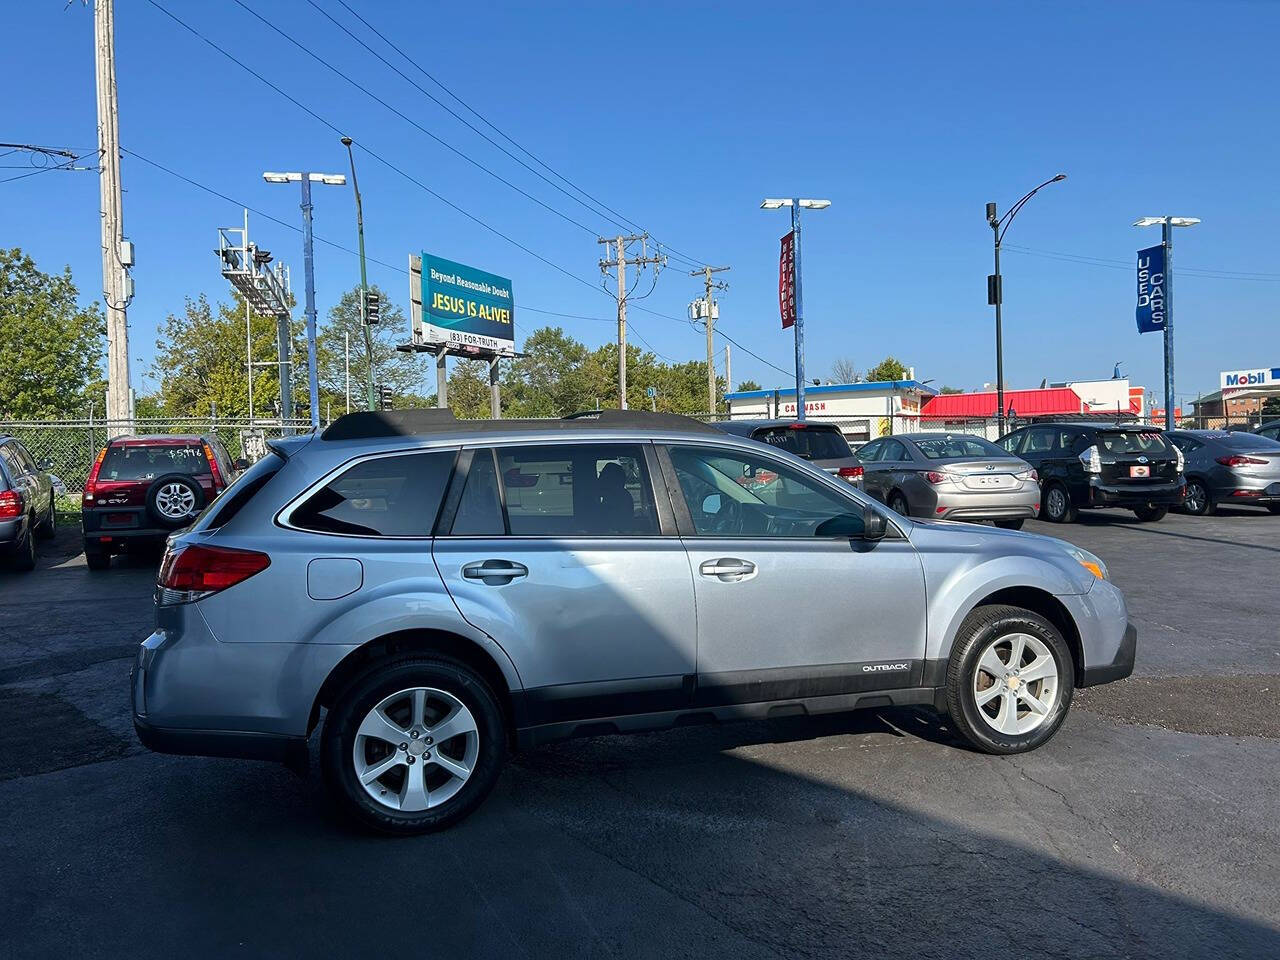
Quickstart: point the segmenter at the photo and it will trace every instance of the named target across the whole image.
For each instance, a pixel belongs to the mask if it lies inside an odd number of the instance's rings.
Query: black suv
[[[1008,451],[1031,464],[1039,474],[1042,493],[1041,518],[1055,522],[1073,522],[1079,508],[1114,507],[1132,509],[1141,521],[1155,521],[1163,518],[1171,507],[1182,505],[1185,493],[1182,454],[1157,426],[1098,423],[1040,423],[1016,430],[997,442]]]

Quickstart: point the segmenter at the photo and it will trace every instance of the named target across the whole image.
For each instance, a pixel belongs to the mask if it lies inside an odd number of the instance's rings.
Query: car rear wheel
[[[24,572],[33,570],[36,566],[37,556],[35,541],[35,524],[33,519],[29,519],[26,537],[12,557],[11,562],[13,569]]]
[[[457,661],[415,656],[385,664],[362,676],[341,694],[325,720],[321,749],[323,773],[332,798],[343,812],[374,831],[399,835],[421,834],[442,829],[473,813],[495,784],[506,753],[506,737],[501,705],[483,677]]]
[[[198,484],[189,477],[181,474],[169,474],[156,479],[148,489],[146,501],[149,513],[163,526],[175,528],[185,525],[195,518],[203,504],[203,494]]]
[[[1004,529],[1017,530],[1021,529],[1024,523],[1024,518],[1018,518],[1016,519],[1007,519],[994,521],[995,526]]]
[[[1051,738],[1066,718],[1074,687],[1074,661],[1066,641],[1052,623],[1032,611],[1012,606],[994,605],[975,608],[961,625],[948,665],[946,694],[950,715],[958,732],[977,750],[995,754],[1015,754],[1032,750]]]
[[[1204,483],[1197,479],[1192,479],[1187,482],[1185,498],[1181,508],[1186,513],[1199,516],[1210,515],[1216,511],[1216,507]]]
[[[1153,522],[1158,521],[1164,518],[1168,512],[1168,507],[1162,506],[1146,506],[1134,508],[1134,513],[1140,521],[1147,522]]]
[[[91,548],[86,545],[84,552],[86,564],[87,568],[92,571],[99,571],[108,569],[110,565],[110,555],[107,551],[95,548]]]
[[[1071,523],[1076,519],[1077,511],[1071,500],[1069,492],[1066,487],[1059,483],[1053,483],[1048,486],[1044,493],[1042,508],[1042,515],[1044,519],[1057,523]]]
[[[891,496],[888,505],[890,509],[904,517],[910,517],[910,509],[907,501],[904,495],[899,492],[894,492]]]

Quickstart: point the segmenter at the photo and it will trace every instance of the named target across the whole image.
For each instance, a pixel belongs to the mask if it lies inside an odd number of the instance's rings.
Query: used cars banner
[[[1137,296],[1136,319],[1139,333],[1158,332],[1164,329],[1166,315],[1165,307],[1166,253],[1163,244],[1137,251]]]

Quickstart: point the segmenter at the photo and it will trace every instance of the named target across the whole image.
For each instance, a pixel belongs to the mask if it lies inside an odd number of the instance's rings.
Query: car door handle
[[[723,582],[735,582],[753,577],[757,571],[757,567],[753,562],[734,558],[719,558],[705,561],[699,567],[700,574],[705,577],[714,577]]]
[[[494,559],[472,562],[462,566],[462,574],[464,578],[481,581],[488,585],[502,585],[508,583],[517,578],[528,576],[528,569],[525,565],[511,561]]]

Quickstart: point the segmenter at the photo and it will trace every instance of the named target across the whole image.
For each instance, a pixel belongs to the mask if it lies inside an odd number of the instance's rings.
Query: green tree
[[[68,266],[59,274],[46,274],[38,269],[33,259],[17,248],[0,251],[0,372],[0,416],[7,418],[45,418],[66,415],[83,416],[88,402],[100,399],[105,388],[102,366],[105,344],[105,320],[96,303],[85,309],[77,304],[79,293]]]
[[[940,394],[945,395],[960,394],[964,392],[962,389],[945,385],[940,388]]]
[[[736,390],[740,392],[757,391],[764,388],[755,380],[748,379],[739,382]]]
[[[867,371],[866,376],[867,381],[874,382],[900,380],[906,379],[907,369],[905,365],[892,356],[888,356],[878,364]]]
[[[456,363],[448,378],[448,399],[450,408],[458,419],[477,419],[490,417],[490,393],[487,363],[477,360],[463,360]]]
[[[1269,416],[1280,415],[1280,396],[1272,396],[1265,399],[1261,409],[1262,414]]]
[[[203,294],[197,300],[186,299],[183,312],[167,316],[156,344],[156,358],[153,369],[160,384],[160,407],[167,416],[208,416],[215,408],[219,417],[247,417],[249,413],[246,362],[246,328],[244,299],[237,294],[231,304],[211,305]],[[306,354],[301,322],[294,321],[293,329],[292,364],[293,394],[298,416],[307,416],[308,401]],[[271,416],[280,397],[277,367],[254,367],[254,403],[256,416]],[[277,359],[276,322],[273,317],[251,314],[250,325],[255,363]]]
[[[583,366],[588,353],[586,346],[565,333],[561,327],[544,327],[536,330],[527,337],[521,350],[524,355],[511,361],[503,361],[505,368],[502,381],[502,403],[504,415],[512,416],[539,416],[556,417],[594,407],[595,399],[584,375]]]
[[[368,361],[360,312],[360,291],[357,287],[346,292],[330,310],[317,335],[317,364],[322,401],[332,403],[334,411],[345,410],[346,382],[345,362],[347,337],[350,343],[350,384],[352,410],[365,409]],[[424,374],[431,360],[421,355],[396,351],[396,346],[410,340],[409,328],[402,309],[390,301],[384,291],[375,285],[369,288],[380,296],[381,304],[380,323],[370,326],[375,387],[390,386],[396,406],[410,405],[423,399]]]

